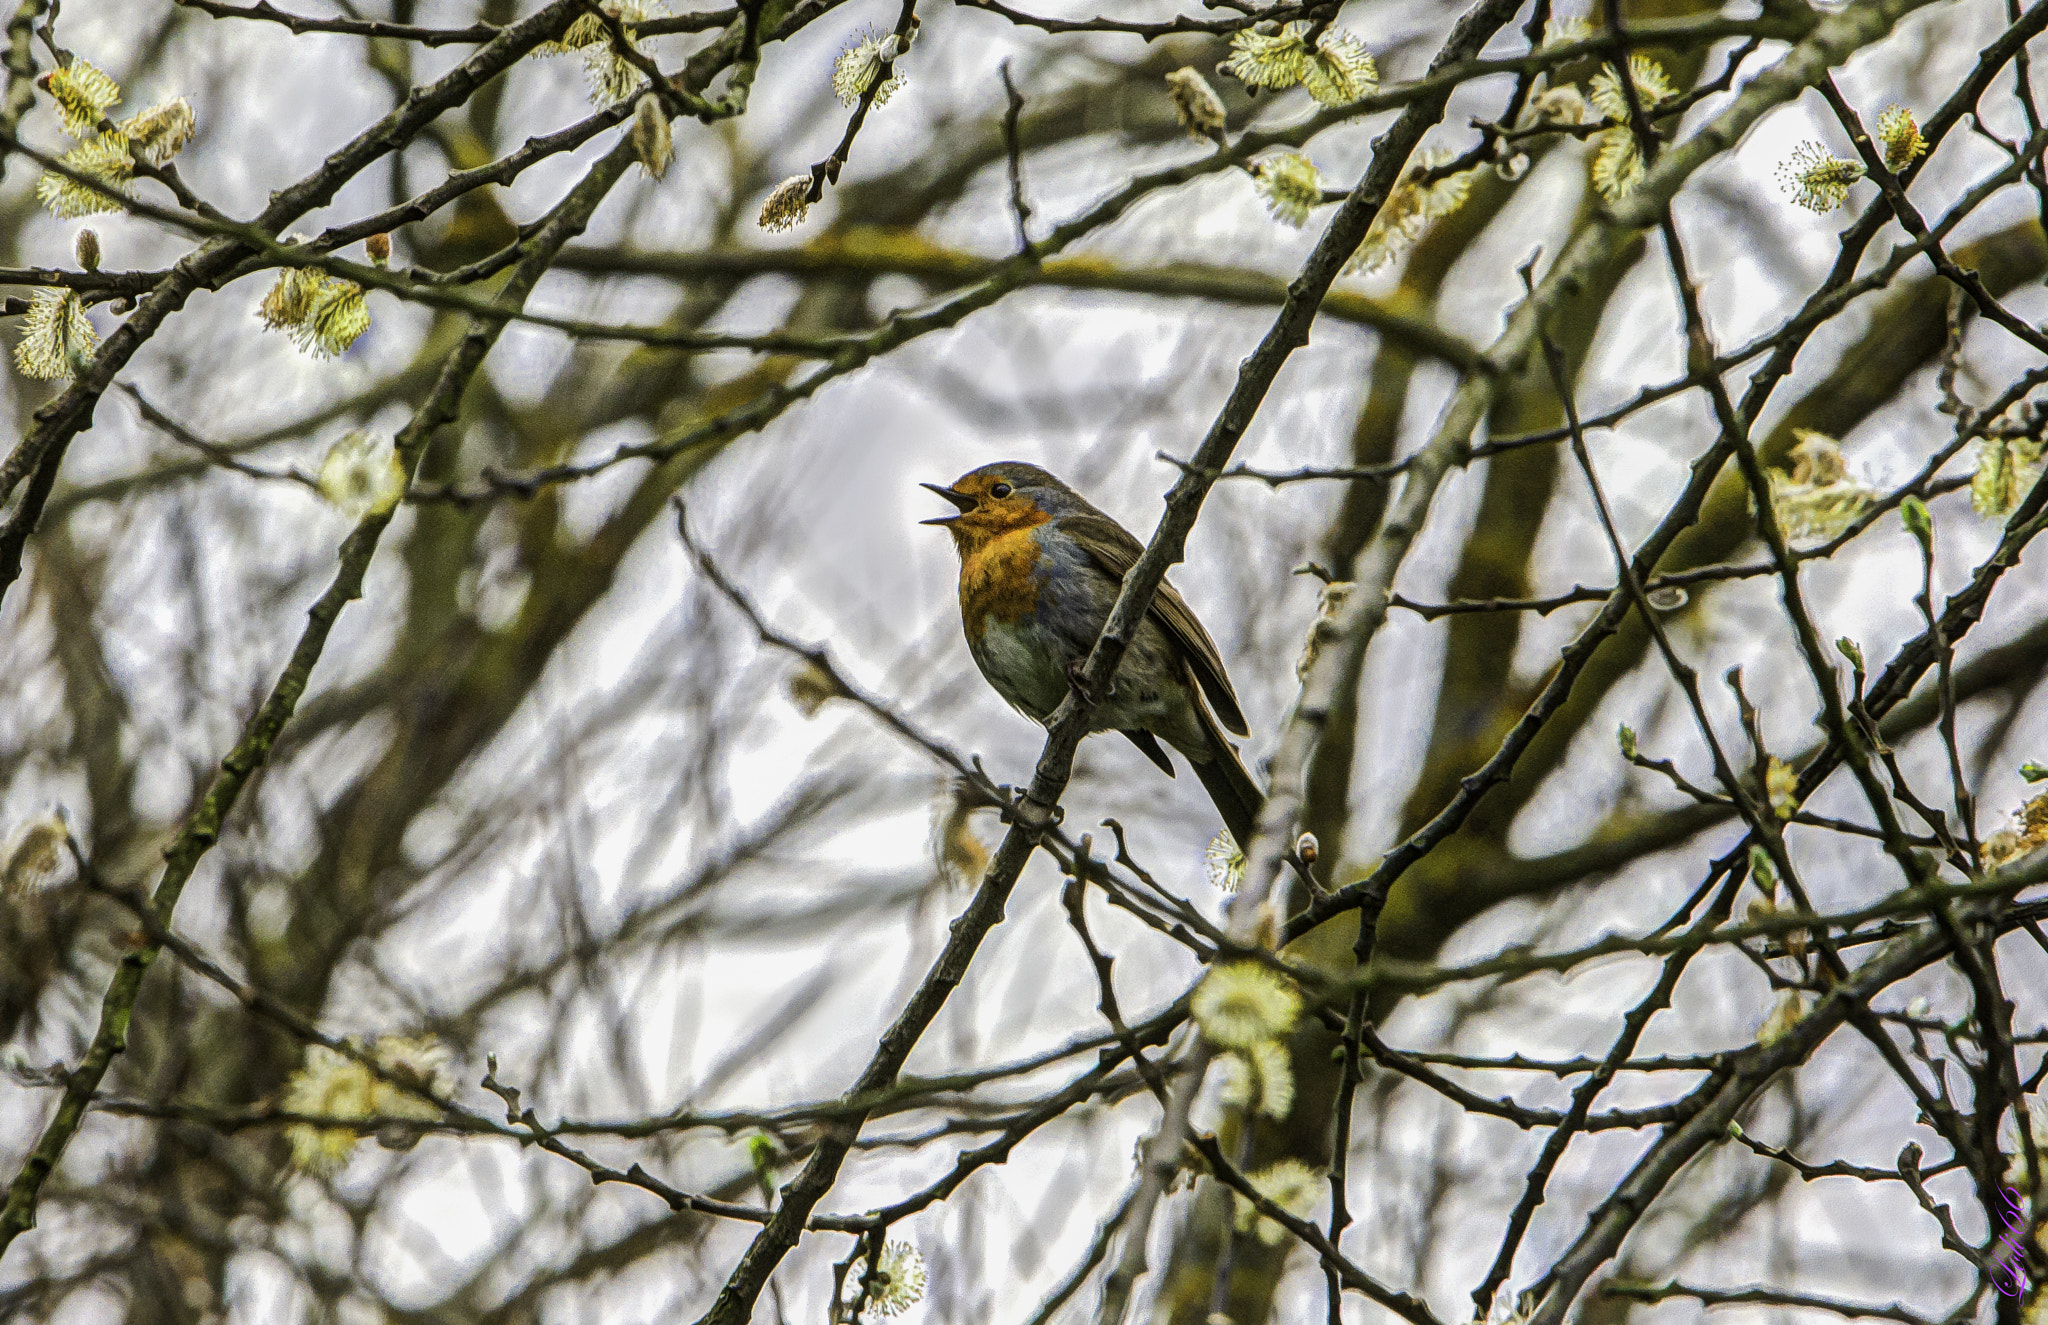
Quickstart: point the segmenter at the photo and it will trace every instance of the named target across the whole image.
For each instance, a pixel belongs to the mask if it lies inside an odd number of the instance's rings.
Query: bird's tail
[[[1183,751],[1241,851],[1249,851],[1264,795],[1232,745],[1204,704],[1196,700],[1209,749],[1199,752]]]

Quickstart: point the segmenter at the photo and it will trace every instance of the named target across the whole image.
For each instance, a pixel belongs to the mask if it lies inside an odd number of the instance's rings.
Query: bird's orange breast
[[[990,620],[1011,624],[1037,610],[1038,590],[1036,568],[1042,553],[1032,532],[1035,526],[1015,530],[988,540],[962,554],[959,594],[963,623],[971,636],[979,637]]]

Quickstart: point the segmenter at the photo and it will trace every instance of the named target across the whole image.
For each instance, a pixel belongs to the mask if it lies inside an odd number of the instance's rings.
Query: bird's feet
[[[1099,702],[1092,687],[1088,683],[1085,676],[1086,657],[1070,660],[1065,669],[1071,687],[1084,702],[1092,706]]]
[[[1059,825],[1064,820],[1064,808],[1056,804],[1046,811],[1031,803],[1028,788],[1015,788],[1003,783],[998,789],[1007,802],[1000,812],[1000,820],[1003,824],[1022,823],[1037,829]]]

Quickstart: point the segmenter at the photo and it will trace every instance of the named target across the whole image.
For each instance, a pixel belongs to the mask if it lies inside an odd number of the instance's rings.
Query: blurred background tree
[[[2048,588],[2021,556],[2040,529],[2048,144],[2028,62],[2048,5],[1986,0],[1731,3],[1069,2],[326,0],[19,0],[8,20],[0,204],[15,435],[0,463],[1,1315],[22,1320],[532,1322],[581,1319],[1233,1322],[1763,1318],[2046,1321],[2048,905],[2035,886]],[[959,638],[952,557],[918,486],[1000,458],[1044,464],[1157,547],[1126,592],[1148,596],[1166,564],[1222,645],[1272,797],[1256,842],[1230,843],[1193,777],[1167,782],[1122,741],[1048,737],[995,699]]]

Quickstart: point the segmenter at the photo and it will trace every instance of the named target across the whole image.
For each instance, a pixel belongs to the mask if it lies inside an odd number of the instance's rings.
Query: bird
[[[959,604],[965,639],[978,669],[1003,699],[1026,716],[1047,727],[1068,690],[1080,683],[1082,668],[1120,592],[1122,579],[1144,550],[1137,538],[1048,471],[1030,463],[1003,461],[977,467],[948,485],[920,484],[953,505],[955,513],[919,522],[948,529],[960,559]],[[1248,847],[1264,796],[1225,733],[1249,734],[1244,715],[1214,641],[1174,587],[1163,580],[1108,689],[1092,710],[1090,731],[1119,731],[1171,778],[1175,769],[1160,741],[1188,760],[1240,848]]]

